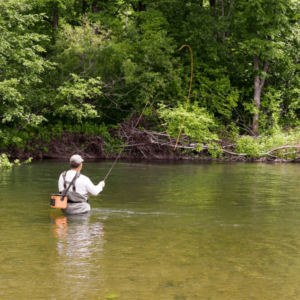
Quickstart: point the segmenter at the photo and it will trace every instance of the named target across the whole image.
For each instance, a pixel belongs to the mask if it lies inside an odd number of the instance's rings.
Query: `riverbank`
[[[23,147],[14,146],[7,149],[2,149],[0,153],[4,153],[8,155],[13,159],[27,159],[31,157],[35,159],[50,158],[68,158],[75,153],[82,155],[85,159],[114,159],[122,150],[121,158],[131,159],[162,160],[217,160],[240,161],[267,162],[296,162],[300,161],[300,135],[298,131],[294,130],[287,132],[276,131],[271,134],[266,134],[258,136],[238,136],[232,139],[221,139],[213,141],[199,142],[191,140],[188,136],[183,135],[176,146],[176,138],[172,138],[165,132],[155,132],[145,129],[133,128],[128,122],[120,123],[119,129],[108,129],[105,135],[70,132],[64,131],[52,138],[46,140],[39,136],[34,137],[26,142]]]

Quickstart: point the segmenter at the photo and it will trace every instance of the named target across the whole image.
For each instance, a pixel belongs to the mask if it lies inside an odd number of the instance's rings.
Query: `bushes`
[[[269,156],[274,157],[289,159],[294,159],[298,157],[297,149],[300,150],[300,132],[298,128],[287,131],[283,131],[277,130],[269,134],[264,134],[256,138],[253,138],[249,136],[243,136],[237,139],[237,147],[233,150],[238,153],[244,153],[248,157],[252,157],[256,158]]]
[[[6,149],[14,147],[21,148],[25,147],[28,142],[34,139],[36,140],[40,140],[46,143],[57,137],[61,136],[61,133],[65,131],[73,133],[82,133],[88,135],[98,135],[108,142],[111,142],[111,138],[104,123],[100,125],[95,123],[87,122],[73,125],[69,123],[63,125],[62,121],[59,121],[54,124],[46,126],[38,126],[40,127],[29,126],[21,131],[14,129],[6,129],[0,130],[0,149]]]
[[[213,140],[218,140],[218,136],[212,130],[217,128],[213,117],[209,114],[205,108],[200,108],[197,102],[195,102],[188,108],[188,112],[179,102],[177,107],[173,108],[168,108],[164,105],[161,105],[159,111],[160,116],[165,120],[165,124],[171,136],[177,136],[181,126],[183,118],[185,118],[184,124],[182,128],[182,134],[188,136],[192,141],[203,142],[209,142]]]

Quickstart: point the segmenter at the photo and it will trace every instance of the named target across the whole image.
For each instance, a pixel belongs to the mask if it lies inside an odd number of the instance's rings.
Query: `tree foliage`
[[[241,134],[255,135],[299,126],[300,104],[299,51],[300,39],[300,2],[295,0],[203,0],[175,1],[123,0],[25,0],[19,1],[12,0],[0,3],[0,146],[21,145],[38,127],[51,129],[56,124],[64,124],[63,128],[87,123],[112,126],[137,114],[148,101],[160,108],[160,113],[173,135],[177,136],[182,118],[187,118],[183,131],[193,139],[201,141],[217,139],[220,132],[232,125]],[[184,44],[191,45],[194,55],[194,71],[190,110],[186,112],[184,108],[190,77],[190,58],[188,50],[177,51]],[[153,126],[159,125],[157,119]]]

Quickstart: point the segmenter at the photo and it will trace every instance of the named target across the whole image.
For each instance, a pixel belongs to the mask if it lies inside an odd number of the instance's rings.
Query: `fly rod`
[[[104,183],[105,182],[108,176],[113,168],[120,157],[122,153],[125,148],[124,146],[123,148],[118,155],[112,166],[109,170],[107,174],[104,179]],[[141,114],[138,119],[136,124],[135,125],[133,129],[135,129],[140,121],[141,118],[148,104],[148,102],[147,102]],[[127,139],[125,145],[127,144],[131,137],[133,133],[133,131],[130,136]]]
[[[188,45],[183,45],[179,50],[179,51],[183,49],[183,48],[187,46],[190,50],[191,56],[191,75],[189,89],[186,106],[186,112],[187,112],[189,104],[190,95],[191,91],[193,74],[193,55],[191,47]],[[169,138],[170,142],[173,148],[173,145],[171,137],[163,123],[158,113],[152,104],[148,101],[147,102],[141,114],[138,119],[136,125],[132,128],[134,129],[136,128],[148,104],[150,104],[150,105],[156,114],[165,130]],[[104,183],[105,182],[108,176],[114,167],[116,163],[120,157],[125,148],[125,145],[128,143],[133,133],[133,131],[127,139],[125,144],[115,160],[112,166],[109,170],[104,179]],[[182,130],[185,120],[185,116],[184,116],[179,132],[176,142],[175,147],[172,149],[175,151],[177,147],[178,142],[181,135]]]

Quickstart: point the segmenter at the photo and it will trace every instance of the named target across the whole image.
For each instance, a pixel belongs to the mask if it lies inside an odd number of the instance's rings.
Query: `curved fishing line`
[[[154,107],[150,102],[148,102],[152,108],[155,112],[160,121],[166,132],[168,136],[172,147],[173,147],[173,145],[170,134],[168,132],[161,119],[159,116],[158,112],[157,111]]]
[[[190,96],[192,84],[193,74],[193,55],[191,47],[188,45],[183,45],[179,50],[179,51],[183,49],[185,46],[189,47],[191,55],[191,74],[189,90],[187,101],[186,107],[186,111],[187,113],[189,102]],[[175,146],[173,150],[176,150],[177,146],[182,130],[185,121],[185,117],[187,116],[184,116],[180,129],[176,142]]]

